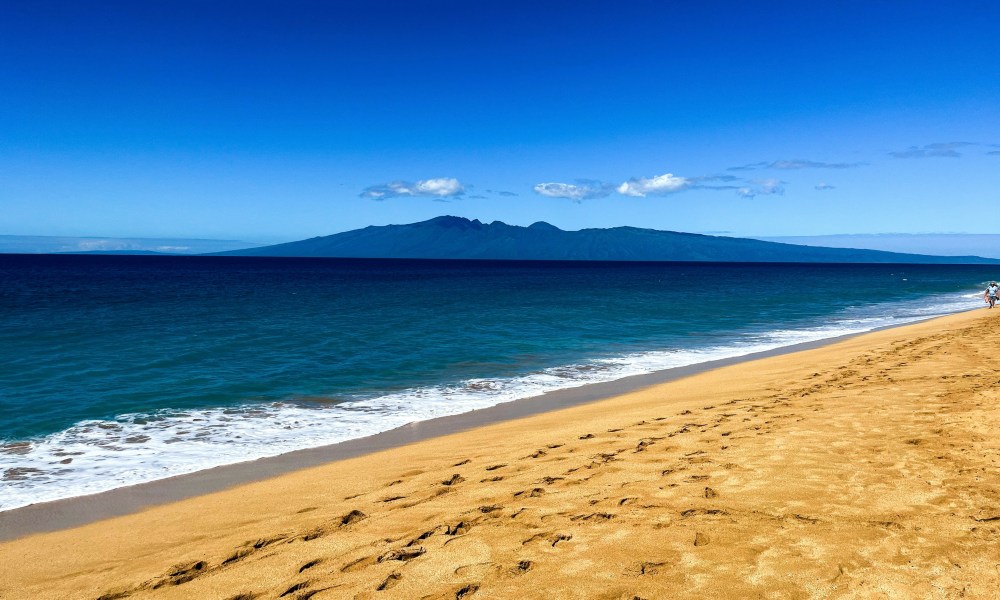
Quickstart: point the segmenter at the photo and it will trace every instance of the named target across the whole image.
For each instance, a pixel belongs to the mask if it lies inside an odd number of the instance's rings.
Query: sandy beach
[[[855,337],[823,347],[732,365],[591,403],[507,421],[297,471],[67,530],[36,534],[0,544],[0,598],[216,598],[220,599],[435,598],[994,598],[1000,585],[1000,439],[1000,357],[996,343],[1000,311],[979,310]]]

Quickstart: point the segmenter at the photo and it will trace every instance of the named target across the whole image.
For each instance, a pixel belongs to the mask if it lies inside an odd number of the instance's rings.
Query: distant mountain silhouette
[[[59,252],[55,254],[91,255],[155,255],[172,256],[177,254],[171,253],[147,250],[92,250],[90,251],[81,251]]]
[[[318,257],[459,259],[640,261],[789,262],[894,263],[1000,263],[1000,261],[972,256],[946,257],[867,250],[803,246],[739,238],[723,237],[628,227],[566,231],[544,222],[537,222],[528,227],[514,226],[497,221],[488,224],[455,216],[442,216],[425,221],[404,225],[372,226],[361,229],[289,243],[218,253],[233,256]]]

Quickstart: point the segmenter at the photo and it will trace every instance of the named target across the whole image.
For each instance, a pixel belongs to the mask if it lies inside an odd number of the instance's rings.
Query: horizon
[[[837,234],[810,236],[734,236],[724,231],[696,232],[680,232],[639,227],[651,231],[756,240],[804,246],[868,250],[937,256],[961,256],[1000,259],[1000,234],[917,233]],[[176,238],[119,238],[95,236],[13,236],[0,234],[0,254],[149,254],[195,255],[267,247],[272,245],[311,240],[282,240],[271,243],[229,240]],[[459,219],[489,226],[499,224],[522,228],[526,228],[541,224],[567,232],[580,231],[587,228],[572,230],[559,228],[545,221],[521,224],[495,220],[489,222],[450,215],[440,215],[417,223],[399,223],[394,226],[407,226],[445,219]],[[338,235],[331,234],[315,238],[323,238]]]
[[[804,7],[785,1],[754,8],[731,2],[675,6],[638,2],[612,7],[594,2],[505,3],[275,2],[13,3],[1,23],[0,93],[0,236],[69,238],[244,240],[254,246],[322,236],[369,226],[423,221],[443,213],[523,225],[542,220],[565,230],[622,226],[763,239],[897,235],[988,235],[1000,229],[996,173],[1000,168],[1000,42],[991,30],[1000,6],[976,1],[948,11],[931,2]]]

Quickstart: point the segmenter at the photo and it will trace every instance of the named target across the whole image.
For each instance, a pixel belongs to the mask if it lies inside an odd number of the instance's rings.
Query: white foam
[[[603,358],[544,370],[517,377],[468,380],[451,385],[417,388],[372,398],[336,403],[309,405],[287,402],[233,408],[179,411],[163,410],[153,414],[127,414],[108,421],[83,421],[61,432],[30,441],[30,445],[0,449],[0,471],[3,475],[0,511],[34,503],[95,493],[223,465],[242,462],[371,435],[417,421],[466,412],[553,391],[726,358],[731,358],[805,342],[817,341],[972,308],[981,297],[976,293],[905,303],[844,311],[826,326],[772,331],[758,334],[735,334],[728,344],[692,349],[664,349]]]

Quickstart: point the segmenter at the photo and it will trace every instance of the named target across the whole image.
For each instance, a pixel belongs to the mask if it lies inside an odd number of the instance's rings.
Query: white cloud
[[[556,198],[564,198],[579,202],[586,199],[602,198],[608,196],[613,189],[611,185],[600,181],[580,180],[576,184],[560,183],[540,183],[533,186],[533,191],[540,195]]]
[[[397,181],[386,184],[371,186],[362,191],[361,197],[377,200],[403,196],[444,198],[449,197],[455,197],[464,194],[465,188],[457,178],[432,178],[411,183],[403,181]]]
[[[903,151],[890,152],[889,155],[895,158],[912,158],[943,157],[958,158],[963,154],[957,149],[977,144],[967,142],[948,142],[946,143],[934,143],[921,146],[912,146]]]
[[[765,161],[752,163],[746,165],[728,168],[729,171],[743,171],[765,169],[770,169],[793,170],[818,168],[831,169],[846,169],[864,166],[868,163],[859,162],[849,163],[844,162],[834,163],[819,161],[800,159],[782,159],[769,162]]]
[[[814,186],[815,189],[819,191],[823,191],[828,190],[835,189],[835,186],[824,182],[822,182]]]
[[[785,191],[782,185],[782,181],[772,178],[762,179],[754,180],[753,183],[756,183],[759,187],[759,194],[767,195],[774,194],[781,194]]]
[[[687,178],[675,176],[670,173],[648,178],[633,178],[621,184],[617,189],[618,193],[629,196],[638,197],[644,197],[648,195],[664,195],[681,191],[690,188],[693,183]]]
[[[418,181],[415,186],[417,195],[430,195],[442,197],[459,195],[464,192],[464,188],[460,182],[454,178],[436,178],[432,179]]]
[[[141,249],[130,242],[112,239],[87,239],[77,242],[78,251],[115,251],[136,250]]]
[[[760,179],[750,180],[751,186],[745,186],[737,188],[737,194],[744,198],[752,198],[761,195],[780,195],[784,193],[783,181],[772,178],[767,179]]]

